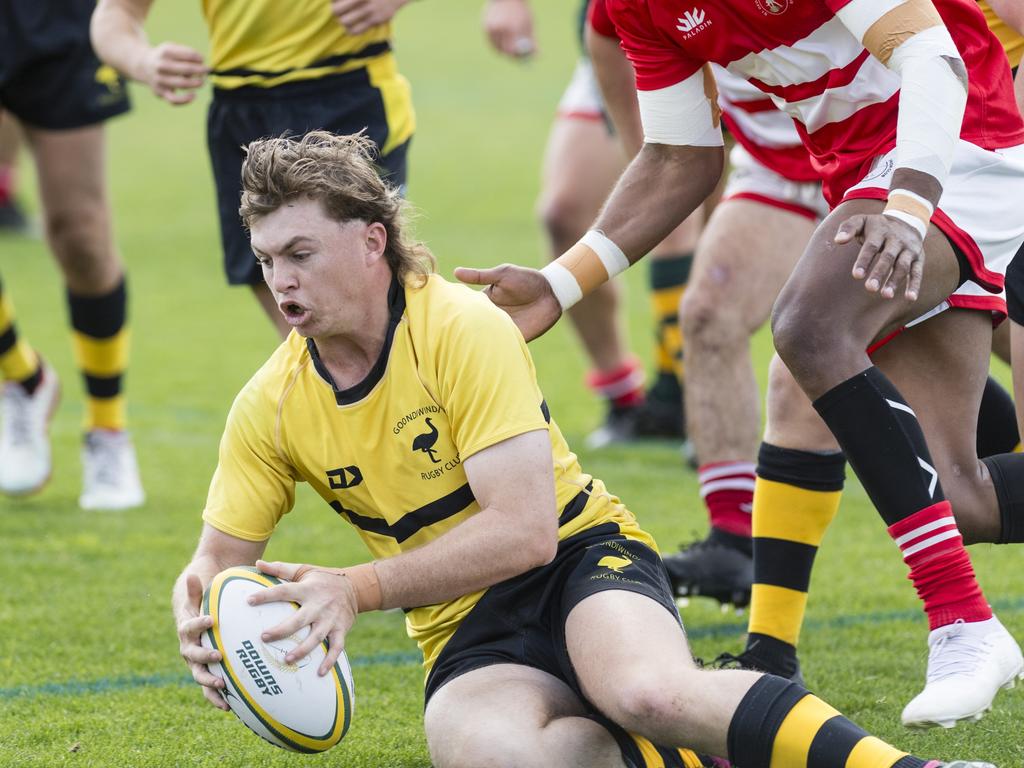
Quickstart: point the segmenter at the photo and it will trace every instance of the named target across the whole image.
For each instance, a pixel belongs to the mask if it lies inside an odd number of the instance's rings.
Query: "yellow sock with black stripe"
[[[663,386],[668,387],[672,381],[677,383],[683,380],[684,366],[684,342],[679,325],[679,304],[688,281],[693,259],[692,252],[651,260],[649,273],[651,302],[655,321],[656,345],[655,353],[656,373],[656,387],[664,380]]]
[[[748,629],[747,652],[762,669],[790,678],[797,670],[796,650],[804,617],[811,574],[817,549],[838,508],[845,476],[845,456],[840,452],[824,454],[783,448],[763,443],[759,452],[752,513],[754,573]]]
[[[111,293],[96,297],[75,296],[69,292],[67,296],[71,319],[74,354],[84,379],[87,393],[85,423],[85,429],[124,430],[126,421],[124,398],[122,391],[123,377],[128,360],[129,344],[129,330],[126,325],[126,288],[123,280]]]
[[[930,762],[904,752],[867,733],[832,707],[793,682],[766,674],[754,684],[741,701],[734,714],[728,730],[728,756],[732,765],[744,768],[872,768],[926,768]]]
[[[728,768],[722,759],[699,754],[687,748],[664,747],[655,744],[641,735],[628,732],[609,719],[598,713],[586,715],[609,731],[619,746],[623,761],[628,768],[722,768]]]
[[[0,282],[0,371],[4,381],[18,382],[29,394],[33,393],[41,380],[41,362],[35,351],[22,339],[18,336],[15,321],[15,314],[13,305],[4,292]]]

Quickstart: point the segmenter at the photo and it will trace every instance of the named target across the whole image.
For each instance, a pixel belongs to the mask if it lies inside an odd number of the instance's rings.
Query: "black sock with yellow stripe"
[[[908,754],[872,736],[796,683],[766,674],[754,684],[741,701],[734,714],[728,730],[728,756],[732,765],[741,768],[789,768],[794,765],[809,768],[923,768],[930,762]]]
[[[108,294],[96,297],[75,296],[69,292],[67,297],[70,313],[75,358],[84,378],[87,394],[85,427],[87,431],[95,429],[120,430],[125,429],[125,411],[122,382],[128,359],[129,331],[126,325],[126,288],[124,279]]]
[[[817,453],[784,448],[762,443],[759,453],[752,514],[754,573],[748,630],[747,651],[761,662],[764,668],[787,678],[797,671],[796,649],[804,617],[811,574],[818,546],[838,509],[845,476],[845,457],[841,452]]]
[[[656,339],[655,361],[656,365],[656,386],[669,387],[673,381],[677,383],[683,379],[683,348],[684,342],[680,328],[678,310],[680,301],[688,281],[693,259],[691,252],[650,261],[649,275],[652,307],[655,319]]]
[[[2,283],[0,283],[0,371],[3,381],[15,381],[30,394],[34,393],[42,378],[42,369],[39,357],[31,347],[18,336],[15,321],[15,315],[13,305],[4,293]]]
[[[601,725],[610,732],[619,746],[626,768],[729,768],[722,759],[699,754],[689,749],[658,746],[638,734],[628,732],[609,719],[598,713],[594,713],[586,716]]]

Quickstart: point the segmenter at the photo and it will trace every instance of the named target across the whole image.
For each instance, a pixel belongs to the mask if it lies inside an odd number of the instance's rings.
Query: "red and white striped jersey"
[[[734,139],[761,164],[787,179],[800,182],[820,181],[820,176],[813,166],[791,117],[778,109],[773,101],[748,81],[717,65],[711,65],[718,88],[718,102],[722,112],[722,119]]]
[[[780,110],[771,99],[744,78],[736,75],[717,65],[711,65],[718,88],[718,101],[724,121],[730,133],[758,162],[786,179],[800,182],[819,181],[820,177],[811,164],[808,154],[790,116]],[[605,0],[591,0],[589,8],[589,22],[594,31],[602,36],[617,39],[615,27],[608,15]]]
[[[749,81],[794,119],[798,131],[824,184],[825,196],[834,206],[846,190],[866,174],[872,159],[895,147],[900,78],[864,48],[834,14],[851,0],[685,0],[606,0],[608,14],[635,70],[638,91],[654,91],[680,83],[710,61]],[[1024,124],[1013,100],[1011,76],[1002,47],[990,31],[974,0],[933,0],[964,60],[971,80],[961,138],[983,148],[994,149],[1024,143]]]

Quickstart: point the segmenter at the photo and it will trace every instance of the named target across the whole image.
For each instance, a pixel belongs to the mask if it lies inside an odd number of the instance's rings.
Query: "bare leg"
[[[618,744],[607,730],[586,716],[587,708],[566,684],[546,673],[530,667],[502,663],[463,674],[443,686],[430,700],[425,713],[426,735],[432,763],[439,768],[539,768],[558,765],[568,768],[624,768]]]

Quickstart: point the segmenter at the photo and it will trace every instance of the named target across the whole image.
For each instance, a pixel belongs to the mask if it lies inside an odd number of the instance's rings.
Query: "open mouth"
[[[296,302],[288,301],[279,302],[279,308],[285,318],[289,323],[296,324],[301,323],[309,315],[309,311],[304,307]]]

